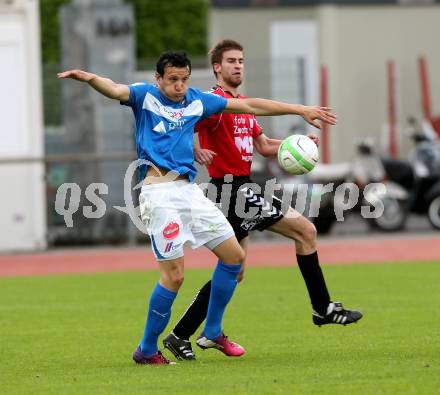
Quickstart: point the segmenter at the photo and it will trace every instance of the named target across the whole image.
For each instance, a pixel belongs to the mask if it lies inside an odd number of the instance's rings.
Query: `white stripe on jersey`
[[[187,117],[192,116],[201,116],[203,113],[203,105],[201,100],[195,100],[186,107],[178,109],[163,105],[159,100],[149,93],[148,92],[145,96],[143,104],[143,109],[150,111],[157,115],[166,119],[171,122],[176,122],[181,118],[185,116]]]

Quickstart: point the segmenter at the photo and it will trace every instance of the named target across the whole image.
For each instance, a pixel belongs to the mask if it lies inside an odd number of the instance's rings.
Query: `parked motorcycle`
[[[407,208],[409,196],[408,190],[394,179],[389,177],[388,170],[384,162],[384,158],[379,155],[375,148],[374,139],[366,138],[359,141],[356,146],[356,155],[353,161],[350,177],[353,182],[364,192],[364,201],[374,206],[378,204],[383,204],[383,211],[381,215],[371,218],[366,218],[368,225],[374,229],[386,232],[391,232],[402,230],[405,226],[408,216],[408,212]],[[366,189],[370,183],[381,183],[385,188],[385,192],[380,194],[373,189]],[[407,167],[400,163],[400,173],[405,179],[408,172]]]
[[[406,206],[407,212],[423,215],[427,215],[429,221],[433,228],[440,229],[440,141],[429,136],[423,133],[417,133],[412,136],[415,146],[414,150],[410,153],[408,161],[395,160],[389,159],[383,159],[382,162],[389,179],[402,186],[408,192],[408,200]]]
[[[358,211],[361,206],[367,204],[374,206],[380,202],[383,206],[383,214],[374,218],[365,218],[372,228],[383,231],[391,232],[403,229],[410,214],[426,215],[433,228],[440,229],[440,141],[425,133],[420,132],[411,136],[415,144],[415,148],[410,154],[408,160],[398,160],[379,156],[375,149],[373,140],[365,139],[357,143],[357,153],[345,175],[339,173],[338,177],[333,177],[336,183],[353,182],[358,185],[363,194],[363,198],[351,211]],[[336,218],[334,214],[341,202],[330,195],[322,199],[322,211],[313,221],[318,231],[322,233],[328,232]],[[372,183],[382,183],[386,188],[386,193],[379,194],[375,189],[365,190],[366,186]],[[314,182],[321,180],[329,181],[332,177],[323,178],[319,171],[310,173]],[[322,172],[332,174],[330,165],[329,171],[324,168]]]

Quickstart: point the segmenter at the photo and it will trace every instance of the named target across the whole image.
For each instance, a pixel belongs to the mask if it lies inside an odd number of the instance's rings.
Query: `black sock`
[[[309,294],[313,309],[320,315],[325,315],[330,302],[330,298],[322,271],[319,265],[319,261],[317,251],[309,255],[297,255],[297,262],[306,285]]]
[[[206,318],[207,314],[209,301],[210,297],[211,287],[211,279],[202,287],[182,317],[176,325],[173,330],[174,334],[181,339],[188,340],[195,333],[198,328]]]

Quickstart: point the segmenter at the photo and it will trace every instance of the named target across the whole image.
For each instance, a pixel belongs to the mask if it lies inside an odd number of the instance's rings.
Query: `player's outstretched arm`
[[[263,133],[258,136],[258,137],[253,139],[253,143],[256,149],[259,154],[265,157],[269,157],[277,155],[277,152],[279,147],[282,142],[282,140],[269,138]]]
[[[128,101],[130,93],[129,87],[127,85],[115,83],[110,79],[101,77],[95,74],[80,70],[74,69],[76,70],[71,70],[62,72],[57,74],[58,78],[63,79],[68,78],[87,83],[97,91],[107,97],[118,100],[123,102]]]
[[[279,102],[265,99],[253,98],[249,98],[245,99],[228,99],[228,102],[225,111],[231,113],[248,113],[256,115],[268,116],[289,115],[299,115],[303,117],[305,121],[317,128],[321,129],[321,125],[317,121],[317,119],[332,125],[336,124],[336,116],[332,113],[330,108],[326,107],[312,106],[308,106]]]

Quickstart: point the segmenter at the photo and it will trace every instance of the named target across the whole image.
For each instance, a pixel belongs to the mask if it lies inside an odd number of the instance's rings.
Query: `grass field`
[[[225,332],[246,347],[247,353],[243,358],[230,359],[214,350],[196,350],[198,361],[170,366],[137,366],[130,359],[143,330],[148,294],[157,278],[157,272],[112,273],[108,274],[0,279],[0,394],[227,394],[438,394],[440,385],[440,263],[403,264],[325,266],[324,271],[333,297],[363,311],[364,317],[357,325],[316,327],[312,324],[309,303],[305,288],[297,268],[269,268],[249,269],[245,281],[239,288],[227,312],[224,324]],[[187,270],[184,286],[175,302],[170,326],[176,321],[195,291],[210,275],[211,270]]]

